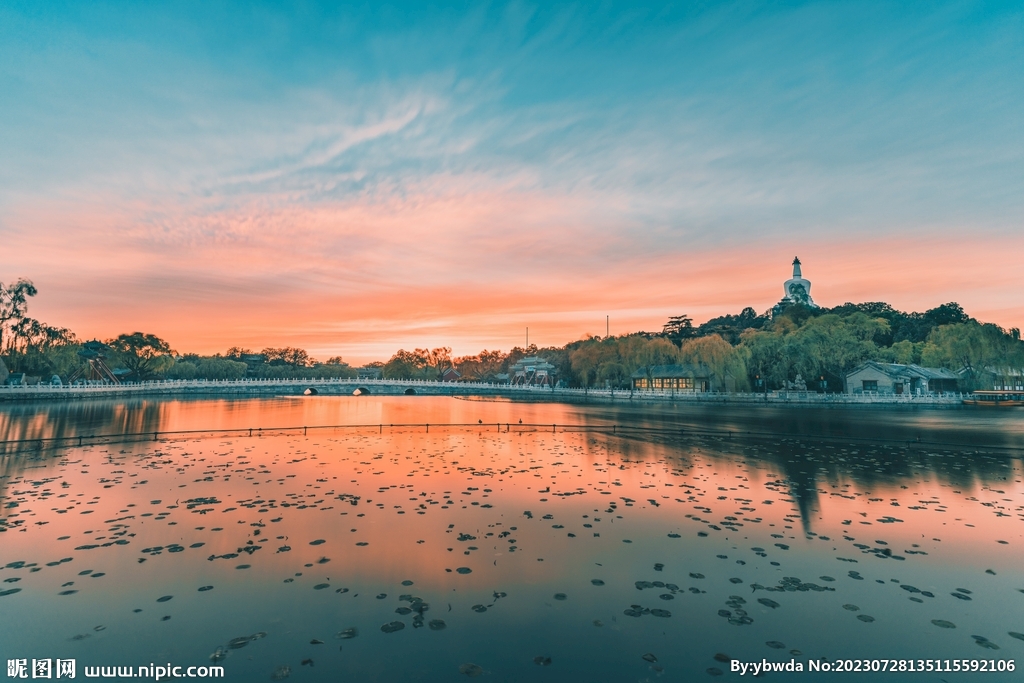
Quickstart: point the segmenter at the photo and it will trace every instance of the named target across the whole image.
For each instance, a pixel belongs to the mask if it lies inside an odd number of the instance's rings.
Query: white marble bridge
[[[766,394],[713,392],[633,391],[626,389],[590,389],[520,386],[480,382],[451,382],[387,379],[333,379],[160,380],[119,384],[82,384],[59,386],[45,384],[26,386],[0,386],[0,402],[125,397],[178,397],[230,396],[249,397],[284,395],[366,396],[416,396],[506,397],[514,400],[539,401],[548,400],[572,402],[587,401],[638,401],[751,404],[838,405],[851,404],[885,404],[949,406],[960,405],[965,394],[946,394],[941,396],[820,394],[813,392],[779,391]]]

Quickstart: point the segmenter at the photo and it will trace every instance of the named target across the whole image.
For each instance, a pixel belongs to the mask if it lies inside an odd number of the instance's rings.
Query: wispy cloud
[[[241,340],[256,346],[280,339],[332,352],[379,355],[424,337],[461,347],[508,346],[530,319],[554,343],[601,330],[591,324],[614,312],[620,330],[658,327],[666,315],[685,311],[699,318],[773,303],[793,252],[819,266],[814,293],[830,304],[863,297],[921,309],[953,298],[1004,325],[1018,325],[1024,311],[1014,298],[1021,268],[1011,262],[992,270],[993,255],[1020,248],[1024,142],[1017,120],[1024,93],[1015,86],[1024,51],[1007,26],[1021,26],[1020,12],[980,17],[954,4],[908,17],[900,8],[874,11],[813,3],[785,9],[727,5],[683,14],[510,5],[457,16],[428,12],[403,25],[311,6],[307,14],[253,13],[218,35],[202,15],[165,17],[135,7],[118,16],[29,18],[7,9],[0,20],[0,84],[13,97],[0,101],[0,229],[13,273],[34,278],[44,291],[37,304],[48,319],[99,337],[142,326],[174,339],[176,346],[211,351]],[[35,32],[59,38],[46,43],[24,39]]]

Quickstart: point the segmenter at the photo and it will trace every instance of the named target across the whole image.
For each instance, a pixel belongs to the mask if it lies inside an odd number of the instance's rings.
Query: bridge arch
[[[304,389],[303,395],[310,396],[312,396],[319,395],[319,391],[315,388],[311,387]]]
[[[357,387],[353,392],[353,396],[369,395],[371,394],[370,390],[364,387]]]
[[[416,395],[417,392],[414,388],[410,387],[411,388],[407,388],[404,392],[405,395]]]

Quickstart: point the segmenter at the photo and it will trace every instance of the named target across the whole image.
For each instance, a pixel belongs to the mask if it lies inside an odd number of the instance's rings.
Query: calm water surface
[[[133,432],[264,427],[263,437],[192,437],[19,452],[0,456],[0,649],[7,658],[75,658],[77,666],[142,664],[223,665],[228,680],[419,681],[642,681],[739,680],[728,660],[781,662],[859,658],[1024,660],[1024,488],[1021,484],[1024,413],[971,411],[821,411],[505,403],[421,397],[368,397],[109,402],[2,407],[0,440]],[[272,427],[350,424],[478,423],[476,428],[367,428],[279,434]],[[872,674],[872,680],[1021,680],[1018,673]],[[671,428],[671,432],[609,434],[609,424]],[[778,680],[827,680],[841,674],[772,674]],[[532,424],[587,425],[582,432],[518,427]]]

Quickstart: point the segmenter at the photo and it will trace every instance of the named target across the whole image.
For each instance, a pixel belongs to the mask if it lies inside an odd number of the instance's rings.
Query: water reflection
[[[304,397],[284,396],[276,398],[235,398],[182,400],[122,399],[0,404],[0,441],[73,437],[84,434],[294,426],[300,425],[450,422],[516,423],[520,420],[543,424],[620,424],[786,437],[823,438],[854,442],[862,439],[961,447],[1024,449],[1024,411],[980,409],[973,407],[936,408],[892,406],[844,408],[734,406],[719,404],[592,404],[528,403],[488,400],[461,400],[437,397]]]
[[[925,482],[960,490],[991,488],[995,490],[1019,480],[1020,453],[1003,449],[988,450],[970,449],[936,449],[912,443],[864,443],[850,444],[834,439],[768,439],[737,435],[732,437],[681,437],[673,440],[676,444],[694,443],[712,458],[727,460],[741,458],[750,464],[771,465],[780,486],[784,486],[797,503],[805,529],[810,530],[813,518],[821,511],[820,497],[842,495],[843,490],[852,486],[866,492],[900,491]]]
[[[40,404],[8,404],[0,415],[0,439],[19,455],[0,461],[0,497],[5,483],[27,463],[59,456],[61,449],[48,447],[47,440],[63,447],[79,436],[137,434],[148,440],[150,434],[181,432],[327,425],[400,424],[469,424],[494,425],[496,429],[535,430],[537,424],[570,425],[596,429],[616,425],[625,426],[612,439],[620,451],[639,460],[649,456],[651,443],[660,443],[684,452],[692,448],[714,457],[746,457],[773,464],[798,505],[805,529],[810,530],[821,496],[851,484],[866,490],[887,488],[928,477],[958,488],[969,489],[1013,481],[1015,456],[1024,449],[1024,423],[1014,411],[944,410],[909,409],[897,410],[747,407],[692,405],[529,404],[500,401],[420,397],[283,397],[274,398],[172,400],[124,399]]]
[[[151,432],[159,428],[169,404],[156,401],[132,401],[98,400],[97,401],[65,402],[38,405],[32,404],[17,404],[4,406],[0,413],[0,441],[20,441],[68,439],[82,435]]]
[[[833,438],[834,423],[772,436],[757,428],[739,429],[737,415],[682,415],[596,406],[532,405],[425,398],[318,399],[112,404],[75,422],[63,405],[53,417],[24,412],[19,419],[66,432],[140,424],[143,431],[323,424],[465,423],[476,427],[453,429],[388,428],[88,445],[4,456],[0,565],[0,640],[11,657],[75,657],[81,665],[161,661],[198,665],[220,660],[237,681],[272,678],[447,681],[477,674],[511,681],[532,681],[548,675],[570,680],[688,680],[728,671],[730,657],[747,661],[855,657],[1017,657],[1024,652],[1019,555],[1024,504],[1020,460],[1004,450],[939,448],[899,439],[889,442]],[[604,431],[516,430],[524,423],[605,426]],[[924,429],[916,415],[909,426],[879,415],[879,423],[895,434]],[[656,431],[606,429],[627,423]]]

